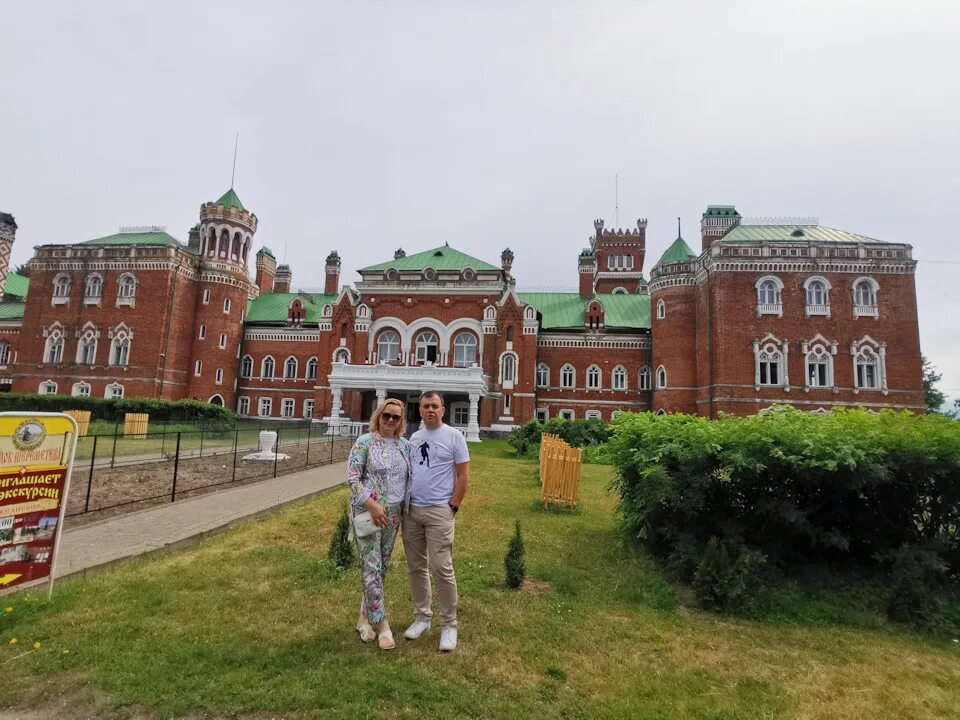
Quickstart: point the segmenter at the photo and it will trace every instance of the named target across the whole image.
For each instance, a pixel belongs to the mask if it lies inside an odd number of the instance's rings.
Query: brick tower
[[[257,227],[257,217],[244,208],[232,187],[217,201],[203,204],[200,209],[199,252],[201,256],[199,278],[196,289],[194,325],[192,329],[193,345],[193,360],[189,369],[189,397],[234,408],[239,349],[243,332],[243,321],[248,299],[254,292],[247,271],[247,261]]]
[[[16,231],[18,227],[12,214],[0,212],[0,298],[4,294],[12,248],[15,238]]]

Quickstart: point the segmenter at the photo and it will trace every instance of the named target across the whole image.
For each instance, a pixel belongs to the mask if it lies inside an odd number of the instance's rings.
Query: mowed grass
[[[331,530],[348,496],[343,489],[296,508],[220,535],[188,550],[122,565],[58,587],[50,604],[39,595],[0,598],[0,639],[0,705],[57,707],[57,697],[88,708],[86,716],[282,718],[700,718],[707,720],[762,718],[955,718],[960,716],[960,647],[884,625],[878,617],[855,614],[849,621],[816,619],[754,622],[725,618],[687,608],[643,552],[623,546],[615,532],[614,499],[607,491],[611,468],[585,465],[578,512],[544,512],[537,504],[537,464],[511,459],[504,443],[473,445],[472,487],[458,520],[455,559],[461,597],[459,649],[448,656],[437,652],[438,628],[414,644],[401,639],[390,654],[360,643],[353,629],[360,597],[359,571],[337,573],[326,559]],[[528,576],[538,581],[521,593],[503,588],[503,560],[516,519],[523,524]],[[397,638],[412,617],[402,549],[398,549],[386,593]]]

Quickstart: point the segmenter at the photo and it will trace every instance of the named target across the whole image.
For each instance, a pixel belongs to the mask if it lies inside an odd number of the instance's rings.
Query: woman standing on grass
[[[377,530],[361,537],[354,533],[360,558],[363,592],[357,629],[363,642],[371,642],[376,636],[380,648],[390,650],[396,645],[387,619],[384,597],[384,581],[401,523],[401,512],[410,487],[411,444],[404,436],[406,427],[404,403],[395,399],[386,399],[373,413],[368,432],[357,439],[350,452],[346,479],[351,492],[350,508],[352,519],[368,511]],[[373,630],[375,624],[380,632]]]

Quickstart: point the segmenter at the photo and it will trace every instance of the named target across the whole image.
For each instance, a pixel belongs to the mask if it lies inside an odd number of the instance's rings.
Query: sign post
[[[71,416],[60,413],[34,413],[4,412],[0,415],[0,590],[48,577],[48,591],[52,593],[54,570],[60,540],[77,440],[77,423]]]

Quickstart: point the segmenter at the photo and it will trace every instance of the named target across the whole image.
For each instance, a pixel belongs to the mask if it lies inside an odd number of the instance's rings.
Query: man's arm
[[[455,464],[455,486],[453,494],[450,501],[451,505],[458,508],[462,502],[468,488],[469,483],[470,465],[469,461]]]

